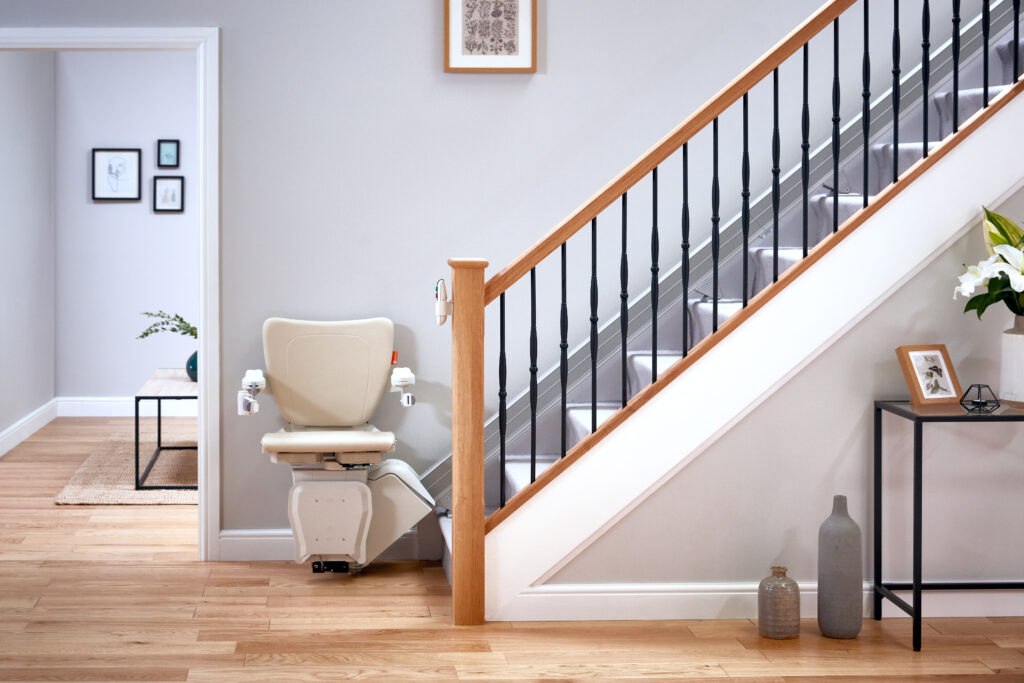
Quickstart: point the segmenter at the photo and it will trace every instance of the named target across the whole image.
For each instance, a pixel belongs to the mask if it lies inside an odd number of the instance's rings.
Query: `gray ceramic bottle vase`
[[[790,639],[799,637],[800,620],[799,591],[797,583],[786,575],[787,567],[775,566],[771,568],[772,575],[760,581],[758,593],[758,631],[760,636],[776,639]]]
[[[849,515],[846,496],[835,495],[832,514],[820,525],[818,544],[818,591],[817,614],[819,629],[827,637],[845,639],[857,637],[861,629],[863,617],[863,574],[861,529]]]

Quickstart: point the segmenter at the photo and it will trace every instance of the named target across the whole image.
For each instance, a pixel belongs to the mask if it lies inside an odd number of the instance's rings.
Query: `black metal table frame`
[[[882,599],[887,598],[913,619],[912,643],[914,652],[921,650],[921,597],[924,590],[961,590],[1024,589],[1024,581],[994,581],[988,582],[966,581],[922,582],[922,481],[923,423],[928,422],[1003,422],[1024,421],[1024,413],[1007,414],[955,415],[925,415],[914,413],[907,401],[874,401],[874,572],[873,613],[875,621],[882,619]],[[913,531],[912,582],[884,582],[882,576],[882,410],[912,421],[914,431],[913,462]],[[912,605],[908,603],[893,592],[912,590]]]
[[[135,490],[198,490],[198,485],[179,485],[165,486],[143,485],[162,451],[169,450],[198,450],[198,444],[194,446],[166,446],[162,444],[162,400],[198,400],[198,396],[137,396],[135,398]],[[145,468],[140,477],[140,403],[145,400],[155,400],[157,404],[157,445]]]

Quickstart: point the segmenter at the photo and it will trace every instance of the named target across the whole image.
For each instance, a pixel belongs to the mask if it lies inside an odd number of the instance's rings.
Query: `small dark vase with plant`
[[[169,332],[197,338],[197,329],[178,314],[171,315],[161,310],[155,313],[151,312],[142,312],[141,315],[157,319],[136,338],[142,339],[159,332]],[[193,353],[186,362],[185,369],[192,382],[197,380],[197,351]]]

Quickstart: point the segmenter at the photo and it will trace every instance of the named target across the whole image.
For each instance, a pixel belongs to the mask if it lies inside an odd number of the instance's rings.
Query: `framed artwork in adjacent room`
[[[177,168],[179,165],[179,140],[173,139],[160,139],[157,143],[157,166],[160,168]]]
[[[537,0],[445,0],[444,34],[445,72],[536,73]]]
[[[179,213],[184,211],[184,176],[153,176],[153,212],[175,212]]]
[[[92,153],[92,199],[98,201],[141,200],[141,149],[125,148],[93,148]]]
[[[911,404],[915,406],[948,405],[958,405],[962,391],[945,345],[939,344],[930,345],[902,346],[896,349],[900,364],[911,395]]]

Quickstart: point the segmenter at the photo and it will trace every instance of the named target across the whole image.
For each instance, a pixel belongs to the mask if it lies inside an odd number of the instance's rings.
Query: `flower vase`
[[[856,637],[861,630],[863,615],[863,582],[862,537],[860,528],[848,513],[846,496],[836,494],[834,498],[832,514],[820,525],[818,543],[818,591],[817,614],[819,629],[826,637],[843,639]]]
[[[197,380],[197,352],[194,352],[188,359],[186,363],[185,368],[187,375],[191,381],[196,382]]]
[[[799,637],[800,619],[799,594],[798,584],[791,578],[786,576],[787,567],[771,566],[772,575],[760,581],[758,593],[758,631],[760,636],[776,639],[790,639]]]
[[[1015,316],[1014,327],[1004,331],[1002,335],[1000,385],[999,398],[1001,402],[1007,403],[1016,408],[1024,408],[1024,316]]]

